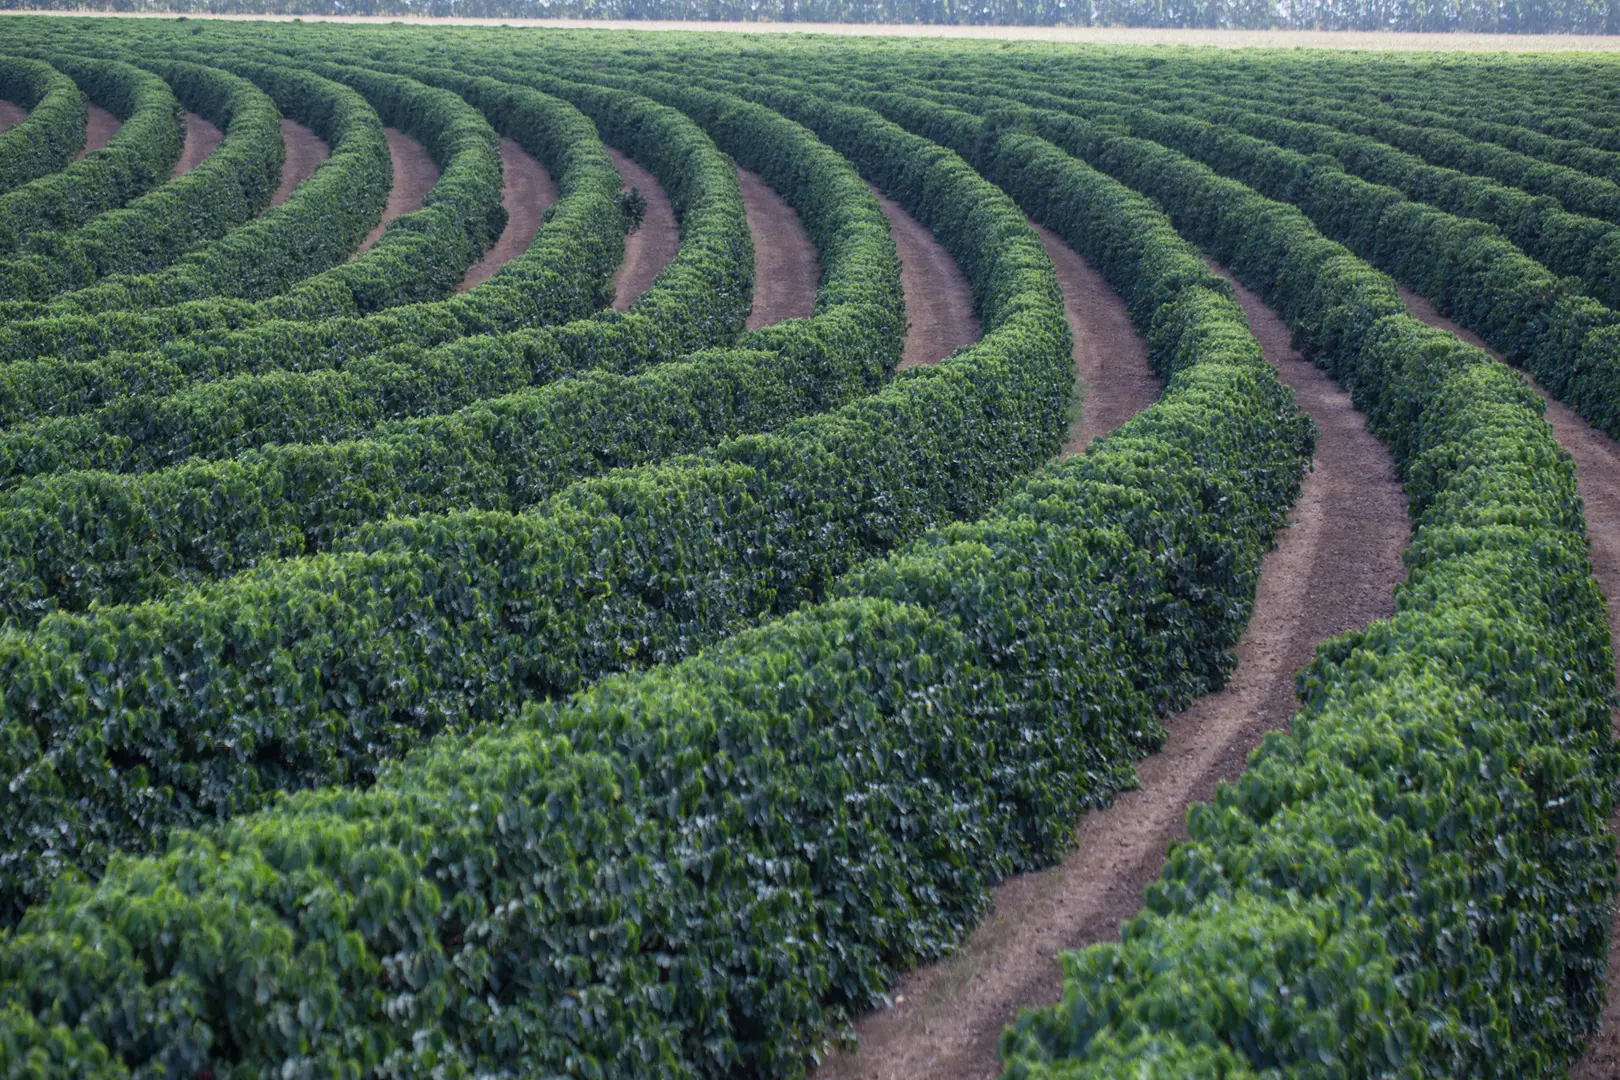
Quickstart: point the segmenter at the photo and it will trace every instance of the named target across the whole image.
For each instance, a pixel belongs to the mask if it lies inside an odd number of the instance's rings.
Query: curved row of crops
[[[585,35],[69,20],[0,23],[0,90],[66,138],[0,206],[0,948],[0,1067],[23,1076],[796,1076],[904,970],[953,949],[1007,876],[1061,859],[1078,814],[1105,808],[1164,737],[1163,719],[1226,682],[1262,567],[1309,466],[1314,436],[1207,257],[1219,259],[1286,318],[1300,347],[1346,387],[1399,464],[1415,527],[1396,616],[1330,642],[1300,679],[1305,708],[1193,822],[1122,941],[1066,957],[1063,1002],[1025,1013],[1002,1045],[1011,1076],[1558,1075],[1597,1022],[1614,882],[1613,656],[1572,468],[1514,370],[1411,317],[1386,270],[1478,331],[1604,431],[1620,425],[1620,206],[1613,106],[1586,61],[1459,65],[1330,60],[1331,78],[1290,58]],[[1072,340],[1052,265],[1027,218],[1057,233],[1122,296],[1165,384],[1161,400],[1082,453],[1056,461],[1072,404]],[[873,187],[927,226],[966,276],[984,337],[933,366],[897,371],[907,320],[896,250]],[[757,172],[795,211],[820,255],[814,314],[746,332],[755,262],[736,168]],[[638,201],[622,194],[609,147],[652,170],[680,219],[679,251],[626,313],[606,309]],[[528,250],[473,290],[450,292],[504,228],[498,138],[534,154],[562,193]],[[419,138],[442,170],[424,205],[354,256],[381,213],[390,167],[384,124]],[[311,127],[333,155],[274,210],[283,116]],[[112,108],[123,140],[78,162],[51,94]],[[171,181],[182,104],[227,133],[205,164]]]

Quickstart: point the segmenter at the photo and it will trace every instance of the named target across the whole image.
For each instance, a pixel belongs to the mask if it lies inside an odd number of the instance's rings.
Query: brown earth
[[[787,319],[812,315],[820,275],[818,254],[795,210],[756,174],[739,168],[737,172],[754,249],[754,284],[751,311],[745,327],[750,330],[769,326]]]
[[[981,329],[973,307],[970,287],[960,268],[926,227],[869,184],[890,224],[901,266],[901,280],[909,322],[900,367],[937,363],[962,345],[971,344],[981,338]]]
[[[1162,385],[1151,369],[1146,343],[1137,332],[1125,304],[1100,273],[1049,229],[1030,221],[1055,268],[1063,298],[1065,313],[1072,334],[1078,399],[1083,390],[1082,406],[1078,418],[1072,421],[1062,451],[1066,455],[1084,451],[1095,437],[1108,434],[1158,398]]]
[[[271,207],[280,206],[289,198],[296,186],[312,175],[316,168],[330,156],[330,146],[306,126],[282,117],[280,127],[286,153],[280,184],[272,196]]]
[[[1290,347],[1288,329],[1252,293],[1239,288],[1240,301],[1267,356],[1321,428],[1316,460],[1277,548],[1265,557],[1252,620],[1236,652],[1239,664],[1230,684],[1171,719],[1164,750],[1139,764],[1140,788],[1079,822],[1076,848],[1058,867],[1010,880],[997,890],[993,910],[960,952],[943,962],[903,977],[893,993],[894,1005],[859,1020],[860,1052],[834,1055],[816,1074],[818,1080],[979,1080],[1000,1075],[996,1042],[1020,1008],[1057,1001],[1062,989],[1055,957],[1061,951],[1117,938],[1121,925],[1141,908],[1143,888],[1159,873],[1170,841],[1184,837],[1186,806],[1212,796],[1219,780],[1237,775],[1263,734],[1283,727],[1296,705],[1292,678],[1322,639],[1393,612],[1392,590],[1404,573],[1399,556],[1409,534],[1404,498],[1387,451],[1368,433],[1345,392]]]
[[[624,189],[638,188],[646,202],[645,214],[638,228],[626,237],[623,261],[615,277],[615,297],[611,308],[617,311],[626,311],[674,257],[679,247],[679,228],[671,202],[653,174],[621,152],[610,147],[607,151],[622,179]]]
[[[19,123],[28,116],[28,111],[9,101],[0,100],[0,131]]]
[[[512,139],[502,137],[500,145],[503,183],[502,200],[508,216],[506,226],[501,235],[480,261],[469,268],[457,291],[464,292],[489,279],[508,262],[522,254],[530,247],[541,227],[544,213],[559,197],[559,190],[544,166]]]
[[[396,129],[384,127],[392,163],[393,179],[389,195],[377,226],[367,235],[356,250],[356,256],[369,251],[381,238],[388,224],[401,215],[420,209],[424,196],[439,180],[439,168],[420,142]]]
[[[109,111],[93,104],[87,104],[87,115],[86,141],[74,160],[80,160],[88,154],[106,147],[111,139],[121,127],[122,121]]]
[[[1578,491],[1585,505],[1590,563],[1607,601],[1611,637],[1620,646],[1620,446],[1550,395],[1526,375],[1527,380],[1547,404],[1546,416],[1558,441],[1574,460]],[[1602,1028],[1589,1044],[1587,1052],[1570,1070],[1571,1080],[1609,1080],[1620,1075],[1620,986],[1620,905],[1615,905],[1608,958],[1610,995],[1602,1016]],[[1409,311],[1420,321],[1450,332],[1502,360],[1502,354],[1490,349],[1480,337],[1439,315],[1430,302],[1403,287],[1398,290]],[[1613,831],[1620,832],[1620,820],[1610,823]]]
[[[171,173],[171,179],[176,179],[184,175],[203,162],[223,140],[223,132],[212,124],[196,114],[188,111],[185,115],[185,134],[181,154]]]

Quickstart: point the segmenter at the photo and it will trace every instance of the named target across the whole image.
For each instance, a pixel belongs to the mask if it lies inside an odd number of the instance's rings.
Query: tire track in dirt
[[[0,132],[19,123],[27,117],[28,111],[12,102],[0,100]]]
[[[559,197],[559,189],[544,166],[512,139],[503,137],[500,142],[503,181],[502,200],[507,213],[507,223],[501,235],[480,261],[469,268],[457,291],[464,292],[486,281],[508,262],[524,253],[532,244],[542,225],[544,213]]]
[[[1620,444],[1594,428],[1521,371],[1546,404],[1546,416],[1559,443],[1574,459],[1577,487],[1585,507],[1590,563],[1607,601],[1611,637],[1620,648]],[[1590,1041],[1586,1054],[1571,1066],[1570,1080],[1609,1080],[1620,1075],[1620,976],[1620,905],[1614,906],[1608,957],[1609,997],[1602,1015],[1602,1030]],[[1441,316],[1428,300],[1401,286],[1398,293],[1412,315],[1423,323],[1448,331],[1505,362],[1503,355],[1490,348],[1478,335]],[[1611,831],[1620,833],[1620,819],[1611,822]]]
[[[860,1052],[833,1055],[816,1074],[817,1080],[981,1080],[1001,1073],[996,1051],[999,1034],[1021,1008],[1055,1002],[1062,992],[1057,953],[1117,937],[1122,923],[1139,912],[1143,891],[1161,869],[1170,842],[1185,835],[1185,808],[1214,794],[1218,781],[1237,775],[1264,734],[1283,727],[1295,708],[1293,674],[1311,659],[1318,641],[1393,612],[1393,588],[1405,574],[1399,557],[1409,535],[1406,502],[1386,449],[1368,432],[1346,393],[1291,348],[1288,330],[1253,294],[1239,287],[1238,297],[1267,356],[1320,427],[1317,457],[1276,549],[1265,557],[1252,619],[1236,651],[1239,664],[1229,685],[1169,720],[1165,748],[1138,764],[1141,787],[1079,821],[1076,847],[1058,867],[1009,880],[996,891],[993,910],[957,955],[900,979],[892,1006],[859,1020]]]
[[[286,202],[296,187],[311,176],[318,165],[330,156],[330,146],[306,126],[282,117],[280,127],[286,153],[280,184],[272,196],[270,204],[274,208]]]
[[[356,249],[355,256],[366,253],[381,239],[387,227],[395,218],[419,209],[426,194],[439,180],[439,168],[419,141],[394,128],[384,127],[392,164],[392,184],[379,222]]]
[[[937,363],[959,347],[977,342],[982,335],[966,276],[930,231],[892,200],[869,184],[890,224],[901,267],[901,281],[909,323],[899,368]]]
[[[619,151],[608,146],[607,151],[623,182],[624,189],[638,188],[646,203],[645,214],[638,228],[626,237],[623,261],[615,276],[615,297],[611,308],[617,311],[626,311],[677,253],[679,245],[679,228],[671,202],[653,174]]]
[[[84,145],[75,157],[75,161],[81,160],[88,154],[106,147],[111,139],[122,126],[122,121],[116,116],[105,109],[93,104],[87,104],[86,140]]]
[[[795,210],[757,174],[739,168],[737,172],[747,220],[754,246],[754,280],[751,310],[745,326],[747,330],[759,329],[788,319],[811,316],[820,276],[818,253]]]
[[[1056,270],[1067,318],[1074,340],[1075,376],[1084,393],[1078,418],[1072,421],[1062,451],[1065,456],[1083,451],[1095,437],[1109,433],[1158,398],[1162,385],[1151,369],[1147,347],[1130,318],[1128,309],[1103,276],[1052,231],[1030,220]]]
[[[223,140],[223,132],[211,123],[194,113],[187,111],[185,115],[185,134],[181,154],[171,173],[171,179],[178,179],[203,162]]]

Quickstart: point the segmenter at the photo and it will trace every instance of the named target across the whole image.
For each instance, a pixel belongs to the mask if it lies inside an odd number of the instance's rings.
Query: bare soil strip
[[[929,230],[895,203],[869,184],[888,220],[901,265],[901,281],[909,322],[900,367],[937,363],[959,347],[976,342],[983,335],[973,307],[970,287],[962,271]]]
[[[653,174],[619,151],[609,147],[607,151],[623,182],[623,189],[637,188],[646,201],[645,215],[638,228],[626,237],[624,259],[615,277],[615,297],[611,308],[617,311],[626,311],[677,253],[679,245],[679,228],[671,202]]]
[[[271,207],[280,206],[290,197],[294,189],[314,172],[317,166],[330,156],[330,146],[307,127],[289,119],[281,118],[280,127],[286,151],[280,184],[272,196]]]
[[[1547,404],[1546,416],[1559,443],[1574,459],[1578,491],[1585,505],[1590,562],[1607,602],[1611,636],[1620,647],[1620,445],[1555,399],[1526,374],[1526,379]],[[1571,1067],[1571,1080],[1609,1080],[1620,1075],[1620,959],[1620,906],[1616,906],[1611,931],[1608,965],[1610,995],[1602,1016],[1602,1031],[1590,1042],[1586,1055]],[[1420,321],[1452,333],[1501,360],[1503,355],[1489,348],[1481,338],[1440,315],[1429,301],[1402,287],[1398,290],[1409,311]],[[1620,819],[1611,823],[1611,829],[1620,834]]]
[[[818,253],[796,212],[758,175],[741,168],[737,170],[747,220],[754,246],[754,282],[751,311],[745,327],[750,330],[766,327],[790,318],[808,317],[813,313],[816,289],[820,278]]]
[[[420,209],[423,199],[439,178],[439,168],[420,142],[396,129],[384,127],[392,163],[393,179],[388,198],[377,226],[367,235],[354,254],[362,254],[371,249],[383,235],[388,224],[401,215]]]
[[[223,139],[223,132],[215,126],[197,114],[187,111],[185,115],[185,134],[181,154],[171,173],[171,179],[178,179],[206,160]]]
[[[1095,437],[1107,434],[1158,398],[1162,385],[1151,370],[1146,343],[1137,332],[1123,299],[1109,286],[1105,278],[1052,231],[1030,221],[1055,267],[1063,299],[1065,312],[1074,340],[1075,377],[1085,390],[1080,418],[1072,422],[1062,451],[1065,456],[1083,451]]]
[[[0,100],[0,131],[17,124],[27,117],[28,111],[9,101]]]
[[[75,161],[81,160],[89,153],[105,148],[111,139],[121,127],[122,121],[109,111],[93,104],[87,104],[87,115],[86,138],[84,145],[75,157]]]
[[[1212,796],[1219,780],[1236,776],[1263,734],[1283,727],[1295,706],[1293,675],[1310,660],[1318,641],[1393,612],[1392,588],[1405,574],[1399,557],[1410,533],[1404,498],[1387,451],[1367,432],[1347,393],[1291,348],[1287,328],[1252,293],[1240,288],[1237,293],[1265,353],[1321,428],[1315,463],[1276,550],[1266,556],[1252,620],[1236,652],[1240,663],[1229,685],[1170,720],[1164,750],[1139,764],[1140,789],[1120,796],[1112,807],[1081,819],[1075,850],[1056,868],[1011,880],[998,889],[992,913],[956,956],[901,978],[892,1005],[857,1023],[863,1049],[854,1055],[836,1054],[816,1073],[817,1080],[979,1080],[1000,1075],[996,1041],[1020,1008],[1056,1001],[1061,991],[1057,952],[1117,938],[1121,924],[1139,910],[1144,889],[1159,872],[1170,841],[1183,837],[1186,806]]]
[[[544,213],[559,197],[559,190],[544,166],[512,139],[502,137],[500,145],[503,184],[502,199],[508,216],[505,230],[481,260],[470,268],[456,291],[464,292],[489,279],[504,265],[528,249],[541,227]]]

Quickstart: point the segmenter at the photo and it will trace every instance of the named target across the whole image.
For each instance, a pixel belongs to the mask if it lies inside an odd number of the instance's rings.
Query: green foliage
[[[0,252],[9,252],[33,232],[70,230],[142,194],[167,179],[180,150],[179,104],[165,82],[155,74],[122,62],[52,54],[51,65],[74,80],[90,101],[107,109],[123,122],[107,146],[66,167],[0,194]]]
[[[82,95],[71,77],[46,63],[18,56],[0,57],[0,98],[28,111],[28,117],[0,133],[0,194],[61,168],[84,145],[86,120]]]
[[[122,208],[100,215],[70,233],[33,233],[14,256],[0,264],[0,296],[12,301],[46,300],[69,289],[80,288],[110,274],[149,272],[169,264],[196,244],[214,239],[266,207],[278,181],[284,151],[275,104],[251,83],[219,69],[175,61],[141,63],[163,77],[181,103],[221,129],[225,137],[208,159],[180,178],[164,183]],[[36,313],[37,303],[0,304],[0,316],[11,318]]]
[[[1073,816],[1129,783],[1129,757],[1157,741],[1156,714],[1219,682],[1251,601],[1258,562],[1297,488],[1312,432],[1266,365],[1223,284],[1203,270],[1201,288],[1179,291],[1124,256],[1111,264],[1132,300],[1178,292],[1152,322],[1156,361],[1171,377],[1165,400],[1085,455],[1050,466],[1014,488],[982,521],[950,527],[839,582],[836,598],[750,631],[685,662],[619,678],[478,735],[446,737],[384,772],[369,790],[306,792],[209,834],[181,834],[161,857],[117,860],[97,886],[64,884],[0,948],[0,982],[39,1054],[105,1050],[117,1068],[224,1069],[214,1047],[225,1029],[244,1073],[276,1068],[295,1056],[328,1069],[437,1068],[452,1076],[499,1069],[512,1060],[555,1072],[588,1060],[593,1076],[799,1075],[830,1025],[879,996],[896,967],[939,954],[978,915],[996,878],[1053,859],[1067,843]],[[1075,240],[1134,246],[1185,275],[1199,262],[1146,203],[1070,160],[1065,177],[1074,217],[1052,206],[1049,221]],[[920,145],[862,112],[832,108],[818,119],[882,165],[888,148]],[[117,1000],[165,1022],[143,1028],[66,1015],[52,1002]],[[948,194],[956,160],[933,152],[916,188]],[[209,970],[230,954],[236,974],[268,992],[224,996]],[[87,941],[115,962],[46,976]],[[1004,148],[1007,161],[1024,152],[1058,170],[1055,152],[1031,142]],[[1094,200],[1131,211],[1125,218],[1090,211]],[[901,378],[888,397],[937,379]],[[311,963],[318,940],[345,943]],[[943,366],[961,370],[972,349]]]

